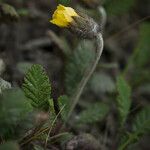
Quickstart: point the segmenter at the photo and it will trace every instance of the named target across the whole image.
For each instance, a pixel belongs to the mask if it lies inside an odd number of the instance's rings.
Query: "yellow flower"
[[[58,5],[57,8],[54,13],[52,17],[52,20],[49,21],[54,24],[55,24],[60,27],[68,27],[69,25],[73,20],[73,16],[79,16],[75,11],[74,9],[70,7],[66,7],[60,4],[59,3],[59,7]]]

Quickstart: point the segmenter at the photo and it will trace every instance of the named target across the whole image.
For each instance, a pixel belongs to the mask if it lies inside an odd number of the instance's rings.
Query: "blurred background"
[[[116,80],[119,75],[123,75],[131,87],[132,91],[132,104],[131,109],[133,112],[129,118],[126,126],[130,131],[130,124],[136,112],[149,105],[150,91],[150,19],[150,0],[65,0],[0,0],[0,77],[11,83],[13,87],[21,87],[26,71],[30,68],[32,64],[41,64],[45,69],[50,79],[52,86],[52,96],[55,100],[61,95],[71,95],[74,91],[82,77],[85,69],[93,57],[93,52],[94,46],[92,41],[80,39],[65,29],[60,28],[50,23],[49,21],[54,11],[59,3],[72,7],[77,10],[87,14],[93,18],[101,25],[102,19],[102,15],[100,9],[102,7],[106,10],[107,16],[107,21],[103,33],[105,47],[101,59],[95,71],[87,85],[76,109],[76,113],[72,121],[71,126],[73,130],[77,135],[82,132],[87,132],[101,139],[106,134],[105,149],[113,149],[114,140],[113,137],[115,136],[117,128],[116,118],[117,114],[115,107],[116,92]],[[108,104],[109,110],[109,115],[97,123],[92,123],[92,129],[90,124],[75,125],[74,122],[78,116],[77,114],[92,104],[98,102]],[[150,149],[149,139],[147,134],[140,142],[132,147],[137,150],[146,150]],[[3,5],[7,3],[9,7]]]

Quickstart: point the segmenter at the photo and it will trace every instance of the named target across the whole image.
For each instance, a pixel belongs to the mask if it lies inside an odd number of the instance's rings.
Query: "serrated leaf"
[[[85,41],[81,42],[70,56],[68,61],[66,65],[66,69],[65,84],[67,93],[69,96],[74,92],[82,78],[86,68],[87,68],[94,55],[94,53],[90,50],[92,50],[94,49],[93,45],[94,44],[89,41]]]
[[[136,132],[140,134],[145,133],[148,131],[149,133],[150,129],[150,107],[148,107],[144,108],[141,112],[138,113],[133,123],[133,132]]]
[[[105,117],[109,110],[109,109],[108,105],[107,105],[103,103],[98,102],[94,104],[91,104],[86,110],[82,111],[79,115],[78,123],[86,124],[87,123],[92,123],[100,121]]]
[[[119,148],[119,150],[125,150],[129,145],[133,143],[138,142],[139,139],[145,134],[150,133],[150,108],[149,106],[145,108],[137,114],[133,122],[132,128],[132,132],[126,134],[122,137],[121,138],[121,142]]]
[[[8,89],[12,88],[11,87],[11,84],[10,83],[6,81],[1,78],[0,79],[0,94],[1,94],[3,90]]]
[[[26,75],[24,80],[23,89],[26,96],[29,99],[32,106],[37,109],[44,110],[48,110],[49,108],[49,101],[51,97],[50,96],[51,92],[51,88],[48,76],[46,74],[44,71],[43,67],[40,65],[33,65],[29,70]]]
[[[120,123],[122,127],[125,122],[130,109],[131,103],[130,97],[131,95],[131,91],[130,87],[124,79],[124,78],[120,76],[119,78],[118,76],[117,82],[117,86],[118,94],[119,94],[117,98],[117,108],[118,108]]]

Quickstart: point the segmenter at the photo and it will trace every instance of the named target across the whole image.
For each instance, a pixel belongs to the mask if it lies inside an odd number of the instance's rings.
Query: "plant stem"
[[[101,28],[101,33],[103,34],[106,23],[107,19],[107,14],[105,8],[103,6],[99,6],[98,8],[98,12],[101,14],[101,18],[99,24]]]
[[[80,83],[79,84],[79,85],[75,94],[71,99],[72,104],[66,120],[67,122],[70,117],[74,109],[77,104],[82,93],[84,88],[87,83],[89,79],[93,73],[98,63],[98,62],[100,59],[103,49],[103,41],[102,34],[100,33],[98,33],[96,37],[96,41],[95,46],[96,44],[95,58],[94,62],[92,62],[91,66],[88,68],[83,77]]]

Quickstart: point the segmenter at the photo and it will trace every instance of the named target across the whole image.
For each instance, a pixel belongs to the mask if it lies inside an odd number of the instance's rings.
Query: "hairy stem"
[[[93,63],[92,61],[91,67],[90,65],[88,69],[85,73],[77,89],[77,90],[71,100],[72,104],[66,120],[67,122],[70,117],[75,107],[78,102],[81,95],[85,86],[87,83],[89,79],[93,73],[98,63],[98,62],[100,59],[103,49],[103,40],[102,35],[103,34],[99,33],[98,34],[96,37],[96,41],[95,46],[96,44],[95,59]]]
[[[99,6],[98,8],[98,12],[101,14],[101,18],[99,23],[101,28],[101,33],[105,32],[104,31],[105,26],[106,24],[107,18],[107,14],[104,7],[103,6]]]

